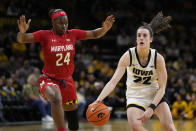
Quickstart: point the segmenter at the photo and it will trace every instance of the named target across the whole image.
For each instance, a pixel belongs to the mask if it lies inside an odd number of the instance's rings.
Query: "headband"
[[[63,11],[57,11],[59,12],[55,12],[52,16],[52,21],[55,21],[53,20],[60,16],[67,16],[67,14]]]

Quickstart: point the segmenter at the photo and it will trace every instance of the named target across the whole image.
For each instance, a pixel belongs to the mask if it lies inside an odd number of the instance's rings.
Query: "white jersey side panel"
[[[130,52],[131,58],[130,62],[131,62],[130,66],[127,67],[127,79],[126,83],[127,87],[126,96],[127,100],[130,99],[136,99],[151,100],[153,99],[159,87],[158,86],[156,67],[156,61],[155,59],[157,54],[155,49],[150,49],[150,51],[147,65],[146,66],[142,66],[139,61],[139,58],[135,47],[131,48],[130,47]],[[126,103],[129,104],[131,103]]]

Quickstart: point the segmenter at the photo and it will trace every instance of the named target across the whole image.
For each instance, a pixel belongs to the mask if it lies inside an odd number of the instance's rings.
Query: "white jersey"
[[[129,104],[139,104],[142,106],[146,107],[146,105],[138,103],[137,102],[137,100],[150,101],[147,103],[151,102],[155,95],[159,87],[158,86],[158,80],[156,68],[156,61],[157,53],[155,49],[150,49],[148,60],[147,64],[145,66],[141,65],[137,51],[136,47],[134,47],[129,49],[130,59],[130,66],[127,67],[127,83],[126,81],[127,88],[126,95],[127,101],[127,105]]]

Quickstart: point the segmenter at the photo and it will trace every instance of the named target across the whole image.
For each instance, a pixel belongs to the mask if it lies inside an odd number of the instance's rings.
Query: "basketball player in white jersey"
[[[150,44],[153,40],[153,32],[157,33],[170,27],[169,23],[171,20],[170,16],[167,17],[163,16],[162,12],[159,12],[155,18],[148,24],[145,23],[145,25],[138,28],[136,34],[137,46],[130,49],[124,53],[120,59],[116,70],[111,80],[107,83],[95,102],[94,103],[103,101],[103,99],[107,97],[114,89],[117,84],[127,69],[127,83],[126,81],[127,89],[126,93],[127,103],[127,112],[128,122],[132,130],[133,131],[147,131],[142,125],[142,123],[150,119],[154,112],[157,115],[163,127],[167,131],[176,131],[172,118],[170,110],[166,100],[164,96],[167,80],[167,73],[163,56],[154,49],[150,49]]]

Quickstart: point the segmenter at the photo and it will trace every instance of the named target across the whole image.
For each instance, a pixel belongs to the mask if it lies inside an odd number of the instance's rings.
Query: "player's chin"
[[[66,33],[67,30],[60,30],[59,33],[62,34]]]
[[[147,46],[144,44],[138,44],[138,47],[141,48],[145,48]]]

